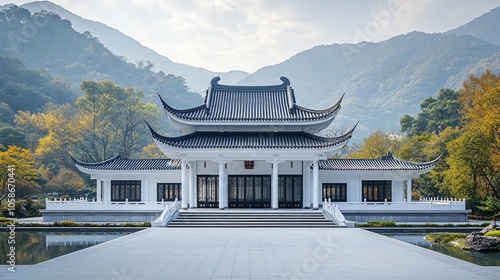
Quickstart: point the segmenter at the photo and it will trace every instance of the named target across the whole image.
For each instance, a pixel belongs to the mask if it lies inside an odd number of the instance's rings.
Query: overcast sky
[[[458,27],[500,5],[500,0],[358,0],[223,0],[55,0],[51,1],[84,18],[104,23],[134,38],[144,45],[169,58],[174,61],[204,68],[214,71],[243,70],[251,73],[262,67],[279,63],[299,52],[322,44],[345,43],[356,43],[360,41],[379,41],[412,31],[441,32]],[[19,0],[0,0],[1,4],[11,3],[20,4],[33,1]]]

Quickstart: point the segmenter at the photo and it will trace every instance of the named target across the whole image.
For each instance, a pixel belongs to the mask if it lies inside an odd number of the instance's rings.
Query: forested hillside
[[[189,91],[183,78],[161,72],[155,73],[151,71],[152,65],[145,63],[138,66],[134,64],[127,63],[124,59],[116,56],[101,44],[98,39],[87,33],[81,34],[73,30],[71,23],[67,20],[63,20],[56,14],[43,11],[32,15],[27,9],[13,6],[0,12],[0,55],[16,57],[29,68],[42,68],[54,75],[62,75],[70,79],[71,89],[76,93],[81,94],[79,87],[82,80],[111,80],[120,85],[126,87],[132,86],[144,92],[147,100],[157,102],[156,92],[160,92],[173,105],[182,108],[200,104],[202,100],[200,95]]]
[[[360,121],[355,137],[361,138],[376,130],[399,132],[399,118],[405,114],[416,115],[420,109],[419,104],[429,96],[436,96],[440,88],[458,89],[469,74],[481,74],[486,68],[496,72],[500,71],[500,46],[469,36],[460,36],[449,34],[428,34],[420,32],[413,32],[378,43],[340,44],[318,46],[302,52],[279,64],[263,68],[244,79],[241,84],[277,83],[279,76],[288,76],[296,93],[297,102],[302,105],[317,108],[324,108],[336,102],[344,92],[343,108],[333,125],[343,127],[349,127]]]
[[[67,81],[62,77],[54,77],[44,70],[40,69],[35,70],[26,68],[18,59],[0,56],[0,102],[1,106],[0,123],[4,123],[13,124],[14,114],[20,110],[27,110],[35,112],[40,111],[44,105],[48,102],[56,104],[73,103],[76,99],[76,94],[68,88]]]

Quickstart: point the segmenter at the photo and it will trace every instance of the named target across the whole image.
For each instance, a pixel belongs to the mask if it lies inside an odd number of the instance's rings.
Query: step
[[[321,212],[297,212],[253,211],[225,211],[215,210],[213,211],[206,211],[195,212],[181,211],[176,219],[171,222],[167,227],[193,227],[197,228],[208,227],[228,228],[233,227],[255,227],[282,228],[286,227],[301,228],[325,227],[329,228],[338,227],[333,222],[326,220]]]

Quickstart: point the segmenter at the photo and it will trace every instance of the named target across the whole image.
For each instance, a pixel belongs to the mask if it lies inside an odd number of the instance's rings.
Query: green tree
[[[405,115],[400,119],[401,131],[411,137],[425,132],[428,133],[438,133],[442,131],[447,127],[451,127],[460,126],[460,122],[461,118],[460,113],[460,104],[458,100],[458,93],[450,89],[441,89],[438,94],[437,98],[429,97],[421,103],[421,111],[416,118],[408,115]]]
[[[481,210],[484,211],[493,215],[493,227],[496,228],[496,221],[499,216],[500,218],[500,200],[492,196],[489,196],[482,204],[482,206],[477,207]]]
[[[23,133],[16,129],[12,127],[8,126],[4,127],[0,127],[0,144],[6,147],[13,145],[16,145],[25,148],[27,148],[27,144],[26,137]]]

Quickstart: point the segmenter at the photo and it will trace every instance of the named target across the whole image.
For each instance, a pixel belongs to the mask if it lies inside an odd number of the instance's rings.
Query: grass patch
[[[5,217],[0,217],[0,223],[9,221],[11,220]]]
[[[454,233],[444,232],[442,233],[432,233],[425,236],[425,239],[433,243],[444,245],[448,244],[450,242],[455,242],[466,237],[469,234],[465,233]]]
[[[361,224],[358,226],[363,227],[396,227],[396,223],[393,221],[368,221],[368,222],[364,224]]]
[[[500,230],[493,230],[488,232],[484,235],[486,236],[493,237],[500,237]]]

